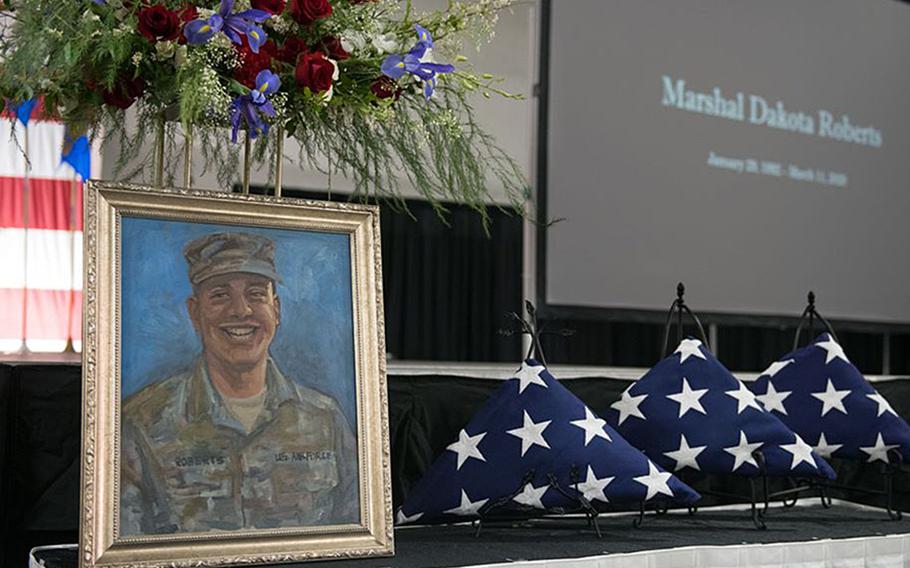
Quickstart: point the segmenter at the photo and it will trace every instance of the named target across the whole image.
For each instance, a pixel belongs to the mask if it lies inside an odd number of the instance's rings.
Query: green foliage
[[[460,54],[463,39],[477,40],[490,34],[498,12],[508,7],[512,0],[451,1],[445,11],[416,15],[409,2],[386,0],[354,4],[349,0],[333,0],[333,15],[306,27],[294,21],[288,10],[262,23],[273,43],[271,54],[294,40],[319,50],[326,35],[344,39],[351,57],[337,62],[338,75],[330,92],[315,93],[295,81],[295,64],[273,57],[264,64],[281,78],[281,90],[269,96],[277,116],[267,118],[273,129],[254,141],[254,162],[273,166],[277,125],[300,143],[299,164],[333,175],[341,174],[354,181],[357,199],[382,198],[403,205],[402,183],[404,179],[444,214],[446,202],[465,203],[484,215],[490,186],[502,187],[513,206],[522,211],[528,189],[518,166],[475,121],[470,102],[472,95],[516,97],[498,88],[496,77],[472,74]],[[13,102],[43,96],[47,110],[58,115],[73,129],[102,138],[103,147],[116,149],[118,177],[151,181],[158,144],[164,144],[164,182],[175,185],[184,132],[191,132],[197,149],[201,149],[206,168],[215,170],[222,184],[229,185],[241,175],[238,154],[243,144],[231,145],[228,127],[231,101],[250,90],[238,82],[252,54],[236,47],[221,32],[202,45],[184,45],[176,41],[150,40],[138,32],[139,13],[148,3],[115,0],[99,5],[89,0],[14,0],[0,40],[0,95]],[[388,53],[406,53],[415,43],[414,23],[420,23],[435,36],[437,56],[458,63],[458,72],[440,76],[435,96],[426,102],[421,85],[408,74],[397,81],[398,95],[380,99],[372,90]],[[146,86],[128,114],[111,103],[112,93],[123,95],[136,78]],[[195,0],[201,19],[219,9],[217,0]],[[159,0],[160,4],[175,12],[184,6],[183,0]],[[237,0],[235,11],[249,8],[249,0]]]

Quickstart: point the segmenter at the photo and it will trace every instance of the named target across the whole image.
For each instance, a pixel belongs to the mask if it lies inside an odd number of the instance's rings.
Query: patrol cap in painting
[[[240,272],[261,275],[277,282],[281,281],[274,264],[275,244],[269,239],[259,235],[237,232],[225,232],[206,235],[189,242],[184,249],[184,255],[188,264],[189,279],[194,286],[209,278],[224,274]]]

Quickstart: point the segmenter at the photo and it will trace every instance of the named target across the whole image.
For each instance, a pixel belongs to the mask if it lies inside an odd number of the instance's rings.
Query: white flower
[[[340,75],[339,71],[339,67],[336,61],[330,58],[326,57],[325,59],[332,63],[334,69],[332,77],[332,84],[329,88],[323,95],[323,103],[328,103],[331,99],[333,95],[334,83],[338,79]]]
[[[176,49],[175,56],[175,63],[178,67],[184,65],[187,60],[187,45],[181,45]]]
[[[391,53],[397,51],[398,43],[395,35],[391,33],[386,33],[388,34],[374,35],[371,39],[372,45],[377,49],[380,54]]]
[[[365,46],[367,42],[367,39],[363,33],[359,31],[349,29],[341,33],[341,41],[342,47],[346,52],[351,53],[362,50]]]
[[[131,60],[134,66],[138,66],[141,62],[143,58],[143,54],[140,52],[136,52],[132,55]]]
[[[166,60],[174,56],[177,49],[177,44],[173,41],[161,41],[155,44],[156,55],[156,59],[160,61]]]
[[[215,48],[228,49],[232,48],[232,43],[225,33],[218,33],[212,37],[208,44]]]
[[[288,33],[290,31],[291,23],[287,20],[283,18],[279,15],[271,15],[264,23],[265,25],[279,33],[284,34]]]

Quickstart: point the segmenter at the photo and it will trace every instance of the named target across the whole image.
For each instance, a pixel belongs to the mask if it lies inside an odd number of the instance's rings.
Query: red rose
[[[305,41],[297,37],[292,37],[287,39],[282,47],[277,54],[277,58],[282,61],[296,66],[298,56],[302,53],[308,51],[308,47]]]
[[[143,93],[146,85],[142,76],[130,79],[124,78],[119,79],[111,90],[104,89],[100,92],[105,103],[123,109],[128,109]]]
[[[337,61],[341,61],[349,58],[349,54],[344,49],[339,38],[332,36],[325,36],[319,41],[318,46],[327,56]]]
[[[159,40],[174,40],[179,36],[181,28],[181,23],[177,13],[168,9],[163,4],[156,4],[140,9],[138,16],[138,26],[139,32],[151,42],[153,43]]]
[[[255,88],[255,81],[257,74],[261,71],[270,67],[271,61],[276,53],[276,46],[271,40],[267,40],[259,49],[259,53],[253,53],[249,46],[247,38],[243,36],[241,45],[234,45],[235,50],[241,57],[242,62],[239,68],[234,71],[234,78],[240,83],[252,89]]]
[[[285,0],[251,0],[251,4],[252,8],[263,10],[275,15],[279,15],[284,11],[286,3]]]
[[[332,7],[328,0],[291,0],[290,9],[292,17],[299,23],[304,25],[308,25],[318,20],[326,18],[332,13]]]
[[[182,24],[189,22],[198,18],[198,12],[196,6],[188,2],[183,4],[183,5],[178,12],[178,16]]]
[[[198,12],[196,7],[189,3],[185,3],[182,8],[178,12],[178,16],[181,23],[181,28],[187,23],[198,18]],[[178,44],[185,44],[187,40],[183,33],[178,33]]]
[[[377,98],[382,99],[393,97],[398,100],[402,94],[402,90],[395,81],[390,78],[385,76],[381,76],[374,81],[371,86],[371,91]]]
[[[336,68],[333,62],[327,59],[321,51],[303,53],[299,56],[295,74],[296,83],[300,86],[307,87],[314,93],[318,93],[328,91],[332,88],[332,84]]]

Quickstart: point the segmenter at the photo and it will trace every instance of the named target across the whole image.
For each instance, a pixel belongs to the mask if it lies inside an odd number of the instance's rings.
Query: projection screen
[[[885,323],[910,323],[910,79],[910,7],[893,0],[665,0],[552,0],[545,63],[548,72],[545,195],[548,219],[564,219],[545,231],[545,300],[551,306],[664,310],[673,298],[677,280],[687,283],[689,303],[706,312],[798,316],[809,288],[815,290],[827,317]]]

